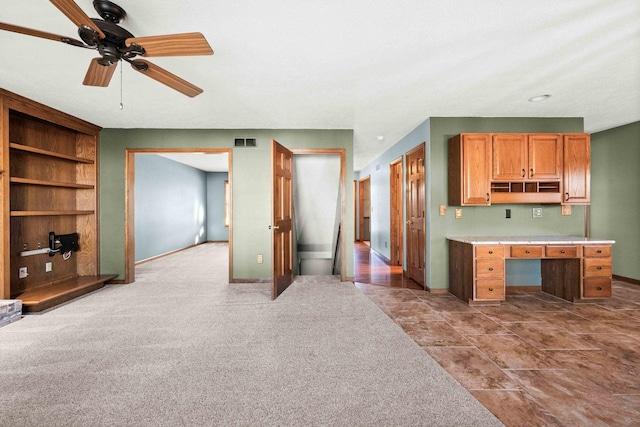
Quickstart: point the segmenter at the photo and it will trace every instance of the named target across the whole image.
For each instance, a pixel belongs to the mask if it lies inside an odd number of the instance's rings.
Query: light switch
[[[439,215],[441,216],[445,216],[446,214],[446,206],[444,205],[440,205],[439,210]]]
[[[562,216],[570,216],[571,214],[571,205],[562,205]]]
[[[258,264],[262,264],[263,262],[263,255],[261,254],[257,254],[257,262]]]

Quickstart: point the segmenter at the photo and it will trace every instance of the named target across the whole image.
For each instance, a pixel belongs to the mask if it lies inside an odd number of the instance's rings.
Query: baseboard
[[[617,280],[625,282],[636,285],[640,285],[640,280],[626,277],[617,275],[614,274],[612,277],[615,280]]]
[[[234,278],[230,280],[229,279],[229,283],[270,283],[273,281],[270,279],[250,279]]]
[[[380,253],[372,247],[370,245],[370,251],[374,252],[376,256],[377,256],[387,265],[391,265],[391,262],[389,258]]]
[[[449,290],[447,289],[432,289],[429,287],[427,285],[425,290],[432,294],[437,295],[442,295],[449,294]]]
[[[142,260],[135,262],[135,266],[161,258],[192,248],[197,246],[199,245],[194,244],[183,248],[168,252],[158,255]]]
[[[535,286],[505,286],[506,295],[507,294],[515,294],[521,292],[540,292],[541,290],[541,286],[537,286],[533,285]]]
[[[226,240],[207,240],[206,243],[227,243],[230,241]]]
[[[122,279],[117,279],[119,280],[110,280],[105,283],[105,284],[112,285],[110,284],[115,284],[120,285],[127,284],[129,283]]]

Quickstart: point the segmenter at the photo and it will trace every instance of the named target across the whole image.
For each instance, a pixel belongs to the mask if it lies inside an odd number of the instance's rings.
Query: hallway
[[[450,294],[433,294],[420,289],[418,284],[402,281],[402,267],[391,267],[365,245],[356,241],[356,286],[475,397],[507,426],[640,425],[640,293],[640,286],[613,280],[613,298],[592,303],[572,304],[541,292],[524,292],[508,295],[502,305],[472,307]]]

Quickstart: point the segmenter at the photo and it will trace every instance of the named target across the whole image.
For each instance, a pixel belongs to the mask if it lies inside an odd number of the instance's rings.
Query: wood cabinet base
[[[115,275],[103,275],[99,276],[81,276],[68,279],[48,285],[30,289],[20,294],[14,297],[22,301],[23,312],[39,312],[63,303],[103,287],[106,282],[117,276]]]

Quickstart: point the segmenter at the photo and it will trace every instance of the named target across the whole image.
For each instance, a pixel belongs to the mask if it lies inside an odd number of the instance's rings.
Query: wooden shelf
[[[27,290],[15,296],[14,299],[18,299],[22,301],[23,312],[35,312],[42,311],[100,288],[109,280],[113,279],[117,275],[101,275],[99,276],[80,276],[67,279],[61,281]]]
[[[43,216],[58,216],[81,215],[90,215],[96,212],[92,210],[78,210],[68,211],[64,211],[11,211],[10,216],[13,217]]]
[[[55,158],[81,163],[94,164],[93,160],[54,152],[16,143],[10,143],[9,147],[18,150]]]
[[[84,184],[69,183],[52,181],[48,181],[32,179],[15,177],[11,177],[9,182],[16,184],[23,184],[32,185],[47,186],[64,188],[85,189],[93,189],[96,187],[94,185]]]

